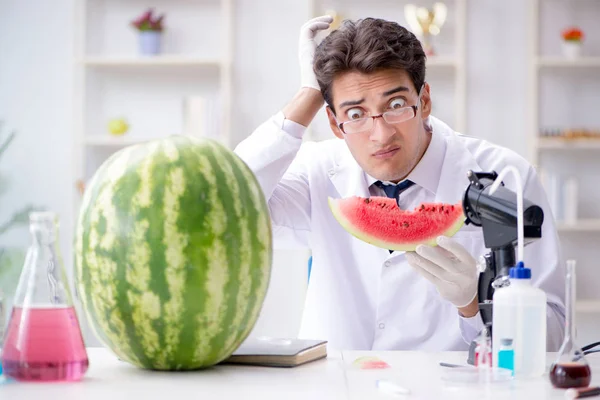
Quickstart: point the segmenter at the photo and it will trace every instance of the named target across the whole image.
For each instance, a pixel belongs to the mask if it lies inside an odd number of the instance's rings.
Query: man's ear
[[[329,121],[330,127],[335,136],[341,139],[344,139],[344,135],[342,131],[339,128],[335,119],[334,113],[333,113],[332,109],[328,106],[326,106],[326,110],[328,119]]]
[[[421,95],[421,117],[422,119],[426,119],[430,115],[432,106],[431,100],[431,96],[430,87],[428,83],[425,83],[423,87],[423,92]]]

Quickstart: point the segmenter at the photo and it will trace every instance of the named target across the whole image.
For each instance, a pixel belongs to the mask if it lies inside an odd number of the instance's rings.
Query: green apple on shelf
[[[109,132],[113,135],[122,135],[126,133],[129,128],[129,126],[126,120],[122,118],[117,118],[110,120],[108,126]]]

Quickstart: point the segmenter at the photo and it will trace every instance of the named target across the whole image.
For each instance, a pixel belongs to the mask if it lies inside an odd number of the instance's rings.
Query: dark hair
[[[367,18],[356,21],[344,21],[340,28],[332,32],[320,43],[315,52],[313,68],[322,93],[327,104],[334,110],[331,91],[334,78],[341,73],[354,70],[364,73],[370,73],[386,69],[401,69],[407,72],[416,90],[420,89],[425,80],[426,56],[421,44],[414,34],[397,23],[381,19]]]

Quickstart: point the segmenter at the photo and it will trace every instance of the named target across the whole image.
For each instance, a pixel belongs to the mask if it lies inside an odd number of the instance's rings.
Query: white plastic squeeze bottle
[[[531,285],[531,270],[524,267],[523,262],[519,262],[515,267],[511,268],[509,273],[510,285],[496,290],[493,297],[493,317],[492,332],[493,342],[492,346],[493,352],[492,360],[494,367],[498,367],[498,353],[503,339],[512,339],[514,351],[514,373],[516,378],[525,377],[538,377],[544,375],[546,364],[546,295],[544,291]]]

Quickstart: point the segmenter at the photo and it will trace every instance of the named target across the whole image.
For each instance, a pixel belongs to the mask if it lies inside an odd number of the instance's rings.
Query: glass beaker
[[[566,316],[565,337],[560,349],[558,357],[552,365],[549,374],[552,385],[558,388],[567,388],[586,387],[590,384],[591,378],[591,371],[582,351],[576,344],[575,308],[576,298],[576,285],[575,260],[567,260],[566,288]]]
[[[0,375],[2,375],[3,371],[1,357],[2,353],[2,349],[4,341],[5,319],[5,303],[3,291],[0,288]]]
[[[89,363],[78,320],[73,304],[64,266],[60,255],[58,235],[58,220],[56,214],[49,212],[35,212],[30,214],[30,230],[32,237],[32,243],[28,250],[24,265],[16,291],[2,352],[2,363],[5,375],[21,381],[73,381],[81,379],[87,370]]]
[[[484,327],[476,339],[475,362],[475,367],[490,368],[492,365],[492,349],[491,340],[488,327],[484,325]]]

